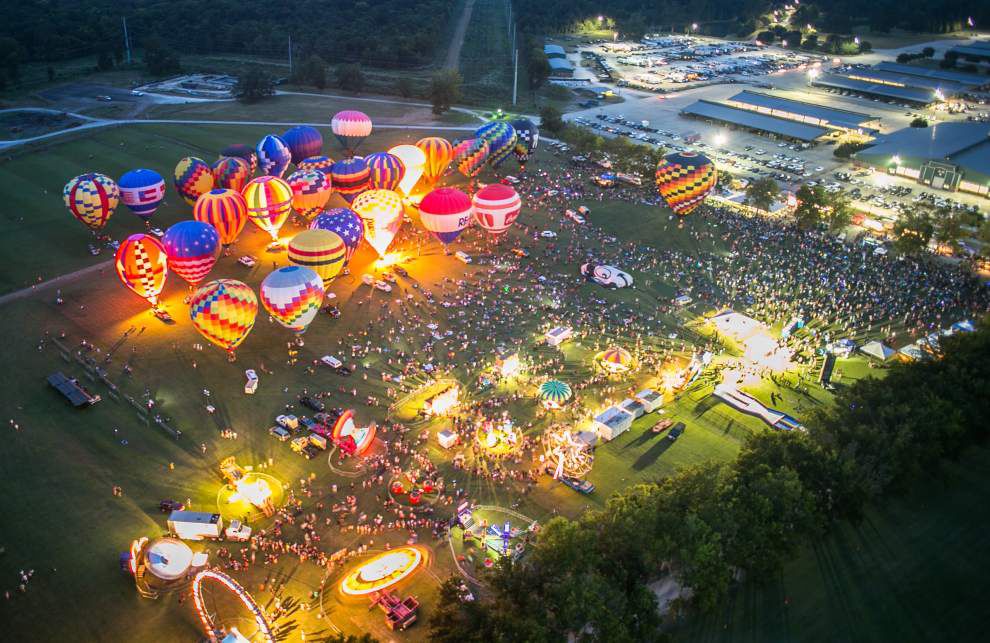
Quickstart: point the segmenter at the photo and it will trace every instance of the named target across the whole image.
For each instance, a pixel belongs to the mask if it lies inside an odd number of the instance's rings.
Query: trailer
[[[220,514],[178,510],[171,513],[167,521],[168,530],[171,535],[184,540],[200,540],[209,539],[220,540],[223,535],[223,522]]]

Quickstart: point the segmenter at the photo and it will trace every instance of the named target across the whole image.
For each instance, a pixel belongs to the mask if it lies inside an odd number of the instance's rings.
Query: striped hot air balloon
[[[685,216],[697,208],[717,185],[717,170],[713,162],[702,154],[691,152],[676,152],[667,155],[661,160],[656,169],[656,181],[658,192],[673,212],[680,216]]]
[[[148,169],[137,169],[125,173],[118,182],[122,200],[129,209],[146,222],[149,220],[164,199],[165,193],[165,182],[163,178],[158,172]]]
[[[331,231],[339,235],[343,241],[346,247],[345,265],[350,259],[359,245],[363,237],[363,222],[357,213],[347,208],[334,208],[317,215],[310,224],[310,229],[322,229]]]
[[[174,184],[178,193],[190,206],[194,205],[199,196],[213,189],[214,180],[211,167],[202,159],[195,157],[184,157],[177,165],[174,172]]]
[[[353,155],[360,143],[372,133],[372,120],[362,112],[354,110],[344,110],[334,115],[331,120],[331,130],[340,143],[347,155]]]
[[[374,189],[395,190],[401,181],[405,173],[405,167],[401,159],[387,152],[380,152],[367,155],[364,159],[370,169],[370,187]]]
[[[212,172],[214,179],[214,187],[235,190],[240,192],[245,184],[250,179],[252,174],[249,163],[245,159],[238,157],[222,157],[212,165]]]
[[[233,144],[224,148],[221,152],[221,156],[230,157],[237,157],[249,163],[251,178],[257,170],[258,162],[257,155],[253,147],[243,144]]]
[[[195,220],[212,225],[217,231],[224,247],[234,243],[247,222],[247,203],[242,194],[231,189],[215,189],[199,197],[193,209],[193,216]]]
[[[256,149],[260,170],[266,175],[281,178],[285,172],[291,160],[291,152],[280,136],[270,134],[265,136],[258,144]]]
[[[259,290],[262,305],[281,325],[296,333],[303,333],[316,316],[322,304],[325,294],[323,281],[315,271],[309,268],[295,265],[279,268],[268,275],[263,281]]]
[[[132,291],[150,303],[153,308],[157,306],[158,298],[164,287],[168,271],[167,266],[167,255],[164,246],[153,236],[141,233],[129,236],[120,245],[115,254],[115,270],[122,283]]]
[[[292,191],[292,207],[301,215],[307,219],[311,219],[322,211],[326,205],[332,193],[332,187],[331,178],[326,174],[317,170],[297,170],[286,179]]]
[[[619,347],[611,347],[595,355],[595,361],[608,371],[614,372],[624,372],[630,369],[633,364],[633,356],[626,350]]]
[[[475,219],[481,227],[494,236],[498,236],[504,233],[514,222],[518,216],[521,209],[521,199],[517,193],[512,187],[496,183],[485,186],[474,195],[473,202]]]
[[[190,317],[195,328],[208,340],[224,349],[233,357],[233,352],[243,341],[254,326],[258,309],[258,300],[252,289],[240,281],[228,279],[222,279],[209,282],[197,290],[190,298]]]
[[[297,164],[297,170],[317,170],[325,173],[329,176],[334,161],[331,157],[325,156],[311,156]]]
[[[113,180],[101,173],[88,173],[73,178],[65,186],[63,190],[63,199],[66,206],[74,217],[95,232],[102,230],[118,205],[120,198],[119,188]]]
[[[221,249],[220,236],[214,225],[194,220],[180,222],[168,228],[162,239],[167,255],[168,267],[176,274],[192,286],[196,286],[205,278],[217,261]]]
[[[277,242],[279,231],[291,212],[292,190],[286,182],[279,178],[272,176],[262,176],[251,180],[244,188],[243,195],[246,201],[248,219],[264,231],[269,233],[273,241]]]
[[[445,172],[454,157],[453,146],[448,140],[440,137],[429,137],[418,140],[415,146],[421,149],[426,157],[423,174],[429,185],[433,186]]]
[[[348,158],[333,163],[330,172],[333,187],[348,203],[352,203],[357,196],[369,188],[370,180],[370,170],[364,159],[354,158]]]
[[[424,197],[419,206],[420,218],[422,224],[425,229],[432,233],[444,244],[450,244],[470,224],[473,206],[470,198],[460,190],[452,187],[442,187],[432,191]]]
[[[295,126],[286,131],[281,137],[288,147],[291,157],[291,163],[298,164],[306,158],[315,156],[320,154],[323,144],[323,140],[322,136],[318,130],[310,126]]]
[[[562,407],[572,396],[572,392],[571,387],[567,384],[558,380],[549,380],[540,385],[537,394],[538,398],[545,407],[554,409]]]
[[[288,255],[289,261],[296,265],[312,269],[327,283],[339,274],[343,267],[346,254],[346,247],[340,236],[333,232],[321,229],[308,229],[297,234],[288,244]]]

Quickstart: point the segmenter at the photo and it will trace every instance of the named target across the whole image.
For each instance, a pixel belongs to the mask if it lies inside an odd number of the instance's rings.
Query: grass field
[[[464,80],[463,91],[465,97],[472,101],[484,100],[485,104],[498,105],[511,100],[512,82],[512,57],[510,36],[507,32],[506,3],[501,0],[475,0],[466,38],[461,51],[459,68]]]

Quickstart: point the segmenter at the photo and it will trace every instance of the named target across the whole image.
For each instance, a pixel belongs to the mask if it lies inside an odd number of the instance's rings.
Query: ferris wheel
[[[203,570],[195,576],[192,584],[193,602],[201,623],[210,643],[219,643],[257,641],[264,643],[276,643],[276,637],[262,609],[242,586],[229,576],[217,570]],[[242,620],[220,612],[216,598],[207,587],[217,589],[226,594],[232,594],[251,615],[254,629],[247,637],[236,629],[234,622]]]

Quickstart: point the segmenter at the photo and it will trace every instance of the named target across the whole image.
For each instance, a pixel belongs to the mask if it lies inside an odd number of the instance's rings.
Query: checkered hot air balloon
[[[289,176],[286,180],[292,190],[292,207],[301,215],[307,219],[311,219],[322,211],[326,205],[332,193],[332,187],[331,178],[326,174],[318,170],[298,170]]]
[[[243,341],[254,326],[258,309],[258,300],[252,289],[240,281],[228,279],[222,279],[209,282],[192,294],[190,301],[190,317],[195,328],[208,340],[224,349],[233,357],[233,352]]]
[[[685,216],[700,205],[717,184],[717,170],[713,162],[702,154],[691,152],[675,152],[664,157],[658,165],[656,171],[656,182],[659,193],[671,210],[679,216]]]
[[[178,193],[190,206],[194,205],[199,196],[213,189],[214,181],[211,167],[202,159],[195,157],[184,157],[177,165],[174,172],[174,184]]]
[[[540,401],[548,408],[559,408],[569,400],[572,396],[572,392],[571,387],[567,384],[558,380],[549,380],[541,384],[538,390],[537,395]]]
[[[242,193],[229,189],[215,189],[199,197],[193,209],[193,216],[195,220],[212,225],[217,231],[224,247],[234,243],[247,222],[247,203]]]
[[[266,175],[281,178],[285,172],[291,160],[291,153],[287,145],[279,136],[270,134],[265,136],[258,144],[256,149],[260,170]]]
[[[249,162],[242,158],[238,157],[222,157],[212,165],[212,172],[214,179],[214,186],[218,188],[231,189],[240,192],[252,175]]]
[[[374,189],[395,190],[401,181],[405,173],[405,167],[401,159],[387,152],[379,152],[367,155],[364,159],[370,169],[370,187]]]
[[[539,129],[530,119],[519,119],[511,122],[517,134],[517,139],[515,147],[513,151],[521,169],[525,170],[525,164],[536,150],[539,142]]]
[[[348,158],[333,163],[330,172],[332,184],[336,192],[342,196],[348,203],[352,203],[357,196],[369,188],[370,182],[370,170],[364,159],[354,158]]]
[[[360,143],[372,133],[372,120],[362,112],[354,110],[344,110],[334,115],[331,120],[331,130],[340,143],[347,155],[353,155]]]
[[[339,274],[343,267],[346,254],[346,247],[340,236],[333,232],[321,229],[308,229],[297,234],[288,244],[288,255],[289,261],[296,265],[310,268],[320,276],[324,283],[328,283]]]
[[[251,180],[244,188],[243,193],[247,206],[247,213],[248,219],[271,236],[272,240],[277,242],[279,231],[291,212],[292,189],[286,182],[279,178],[272,176],[262,176]]]
[[[347,208],[334,208],[317,215],[310,224],[310,228],[328,230],[337,234],[341,237],[346,247],[345,264],[349,261],[363,238],[363,222],[357,213]]]
[[[165,195],[165,183],[163,178],[159,173],[149,169],[137,169],[125,173],[118,182],[122,200],[129,209],[146,222],[149,220],[163,200]]]
[[[115,254],[115,270],[122,283],[133,292],[150,303],[153,308],[157,306],[158,298],[164,287],[167,275],[167,255],[163,244],[151,235],[141,233],[129,236],[119,246]]]
[[[460,173],[468,178],[473,178],[481,171],[489,154],[489,144],[486,140],[478,138],[464,140],[453,148],[453,161]]]
[[[168,228],[161,240],[166,251],[168,266],[172,271],[192,286],[196,286],[205,278],[217,261],[221,248],[220,236],[215,226],[199,221],[194,220],[180,222]]]
[[[401,197],[395,192],[387,190],[369,190],[358,196],[354,201],[352,206],[364,222],[364,238],[376,251],[380,257],[385,255],[387,250],[397,233],[403,221],[403,206]]]
[[[521,209],[521,199],[516,191],[512,187],[496,183],[485,186],[474,195],[473,202],[475,219],[479,225],[492,235],[497,237],[505,232],[514,222],[517,218]]]
[[[498,166],[513,152],[517,139],[517,135],[512,125],[504,121],[492,121],[482,126],[475,131],[475,139],[488,141],[489,149],[486,161],[493,168]]]
[[[439,137],[428,137],[417,141],[416,146],[424,152],[426,159],[423,174],[431,188],[436,183],[446,170],[454,157],[453,145],[446,139]]]
[[[63,199],[66,206],[74,217],[95,232],[102,230],[118,205],[120,198],[119,188],[113,180],[103,174],[95,173],[88,173],[73,178],[65,186],[63,190]]]
[[[258,163],[257,154],[253,148],[244,144],[233,144],[224,148],[221,152],[221,156],[230,157],[237,157],[248,162],[250,170],[250,174],[249,178],[253,176],[257,169]]]
[[[323,141],[322,136],[318,130],[310,126],[295,126],[286,131],[281,137],[288,147],[291,155],[291,161],[297,165],[306,158],[319,155],[322,149]]]
[[[309,268],[294,265],[280,268],[269,274],[262,282],[259,291],[262,305],[281,325],[296,333],[303,333],[319,312],[325,294],[323,281],[315,271]]]
[[[442,187],[432,191],[424,197],[419,206],[420,220],[424,228],[433,234],[444,244],[449,244],[470,224],[473,208],[471,199],[459,189],[448,187]]]
[[[325,156],[311,156],[297,164],[297,170],[317,170],[329,174],[334,161],[331,157]]]

